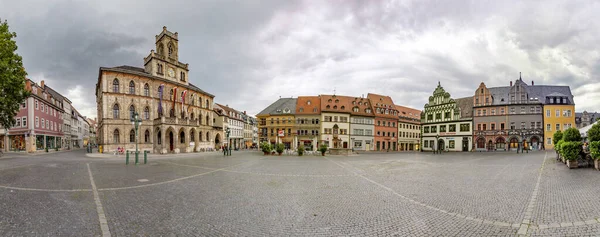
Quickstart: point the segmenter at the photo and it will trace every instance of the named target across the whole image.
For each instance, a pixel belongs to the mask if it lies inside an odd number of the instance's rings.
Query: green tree
[[[588,140],[592,142],[595,141],[600,141],[600,123],[596,123],[587,131]]]
[[[555,132],[553,136],[553,144],[557,145],[556,144],[561,140],[562,140],[563,134],[560,130],[556,132]]]
[[[9,27],[7,21],[2,22],[0,18],[0,102],[0,125],[6,128],[9,128],[13,126],[15,122],[14,117],[17,113],[21,104],[30,94],[25,88],[25,78],[27,74],[22,63],[22,57],[15,53],[18,48],[14,39],[17,35],[13,32],[9,32]]]
[[[562,140],[564,140],[566,142],[580,142],[582,139],[581,135],[578,129],[574,128],[569,128],[563,133]]]

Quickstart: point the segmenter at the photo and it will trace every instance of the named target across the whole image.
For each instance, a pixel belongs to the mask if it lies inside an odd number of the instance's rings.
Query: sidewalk
[[[214,151],[209,152],[202,152],[182,153],[176,154],[172,153],[162,154],[152,153],[148,153],[147,158],[170,158],[185,157],[189,157],[203,155],[222,155],[222,152]],[[86,156],[92,158],[115,159],[126,159],[126,154],[115,155],[114,153],[100,153],[96,152],[94,153],[85,153]],[[130,151],[130,159],[135,158],[135,153]],[[139,156],[140,159],[143,159],[144,153],[140,151]]]
[[[17,151],[19,152],[12,151],[4,152],[2,157],[0,157],[0,159],[5,158],[12,158],[22,156],[38,156],[52,154],[59,153],[76,151],[83,150],[83,148],[81,149],[61,150],[55,151],[57,150],[48,150],[48,152],[45,152],[45,150],[40,150],[35,152]]]

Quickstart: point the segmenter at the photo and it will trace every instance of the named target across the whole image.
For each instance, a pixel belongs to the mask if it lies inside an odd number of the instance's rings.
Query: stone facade
[[[156,51],[152,50],[149,56],[144,59],[144,68],[128,66],[122,66],[109,68],[101,67],[99,71],[96,93],[98,116],[98,144],[103,147],[103,152],[112,152],[119,148],[130,150],[135,149],[136,139],[139,144],[139,149],[161,154],[199,151],[203,149],[214,148],[218,133],[213,129],[213,115],[212,106],[214,96],[189,83],[189,76],[188,65],[178,61],[178,33],[169,32],[164,26],[163,31],[155,37]],[[140,122],[137,135],[130,118],[136,113]]]

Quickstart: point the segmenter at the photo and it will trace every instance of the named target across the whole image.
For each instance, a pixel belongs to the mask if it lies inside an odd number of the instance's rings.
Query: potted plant
[[[594,160],[594,165],[595,169],[600,170],[600,141],[592,141],[590,144],[589,149],[590,147],[590,153],[592,157]]]
[[[568,141],[561,144],[561,153],[566,161],[567,166],[570,168],[577,168],[578,166],[577,159],[580,155],[582,150],[582,144],[581,142],[573,141]]]
[[[300,144],[298,148],[298,155],[301,156],[302,156],[305,150],[305,148],[303,144]]]
[[[323,144],[319,147],[319,151],[321,152],[322,156],[325,156],[325,153],[328,149],[327,145]]]
[[[277,154],[278,152],[278,154],[280,157],[283,152],[285,148],[284,144],[283,143],[279,143],[276,145],[276,149],[275,147]]]
[[[267,142],[264,142],[260,144],[260,147],[263,152],[264,155],[269,155],[271,153],[272,149],[271,144]]]

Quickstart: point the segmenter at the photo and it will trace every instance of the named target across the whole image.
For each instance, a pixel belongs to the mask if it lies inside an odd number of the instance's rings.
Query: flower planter
[[[566,165],[566,159],[565,158],[561,156],[561,160],[563,164],[564,162]]]
[[[594,167],[595,169],[600,171],[600,159],[595,159],[594,162]]]
[[[271,153],[267,152],[263,152],[265,156],[269,155]]]
[[[278,153],[279,156],[283,155],[281,154],[283,153]]]
[[[577,160],[567,160],[566,162],[567,166],[571,169],[578,168],[578,164]]]
[[[325,155],[324,151],[322,154],[321,152],[322,156],[326,156]]]

